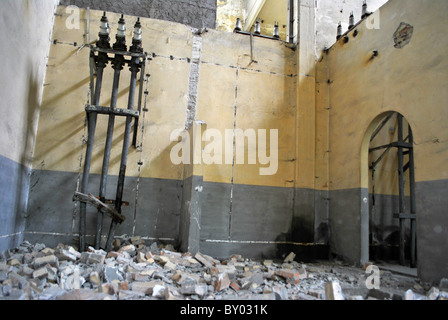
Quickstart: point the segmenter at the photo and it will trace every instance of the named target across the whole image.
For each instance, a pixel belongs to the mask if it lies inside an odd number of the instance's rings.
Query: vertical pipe
[[[102,168],[100,184],[100,200],[104,202],[105,200],[107,179],[111,152],[115,120],[115,114],[110,114],[109,116],[107,133]],[[112,63],[114,71],[114,76],[110,108],[115,109],[117,105],[120,78],[120,74],[125,62],[124,55],[116,55]],[[126,32],[126,26],[124,18],[122,14],[118,24],[118,29],[116,37],[116,41],[112,48],[118,51],[127,51],[125,32]],[[95,246],[98,250],[101,243],[101,239],[103,220],[103,213],[98,210],[97,217],[97,225],[95,241]]]
[[[81,186],[81,193],[87,193],[89,177],[93,147],[96,128],[97,117],[97,113],[87,113],[88,131],[88,138],[86,150],[86,156],[85,160]],[[80,251],[84,251],[85,249],[86,218],[86,202],[80,202],[80,209],[79,232],[79,246]]]
[[[130,146],[132,129],[132,117],[128,116],[126,120],[125,130],[124,137],[120,168],[118,180],[116,197],[115,204],[115,208],[117,212],[121,213],[121,209],[124,190],[124,183],[126,172],[127,163],[128,155],[128,151]],[[138,68],[133,65],[135,64],[139,65],[133,61],[131,69],[131,73],[130,88],[128,104],[128,109],[131,110],[133,109],[135,98],[135,90],[136,88]],[[106,251],[110,251],[115,232],[117,223],[114,221],[112,221],[106,245]],[[132,60],[139,60],[139,58],[135,58]]]
[[[294,14],[295,10],[294,5],[294,0],[290,0],[289,3],[289,43],[294,43]]]
[[[103,159],[101,176],[100,183],[100,189],[99,193],[100,201],[105,202],[107,179],[108,174],[112,145],[114,128],[115,120],[115,115],[111,114],[109,116],[108,124],[105,147],[104,155]],[[110,108],[115,109],[117,104],[119,86],[120,74],[121,70],[117,67],[114,72],[113,88],[112,92]],[[97,217],[97,230],[95,241],[95,247],[99,250],[101,242],[101,237],[103,221],[103,213],[98,210]]]
[[[142,67],[142,69],[140,79],[139,93],[138,104],[138,111],[141,113],[142,110],[141,105],[142,107],[143,91],[144,75],[146,63],[144,60]],[[135,118],[134,123],[134,131],[132,145],[137,148],[137,138],[139,122],[139,118]],[[145,59],[146,61],[146,56],[145,55]]]
[[[86,194],[88,191],[88,186],[90,171],[91,162],[96,129],[97,119],[97,113],[92,112],[87,114],[88,128],[88,138],[86,150],[86,154],[82,179],[81,189],[80,192]],[[95,91],[93,97],[93,101],[94,105],[99,105],[100,95],[101,95],[103,76],[103,71],[106,65],[107,61],[107,56],[105,57],[100,55],[97,70],[97,77],[95,85]],[[80,205],[79,237],[80,247],[81,251],[85,250],[85,243],[86,221],[86,203],[81,202]]]
[[[399,184],[399,214],[405,213],[405,205],[404,182],[404,175],[403,152],[403,148],[399,146],[398,149],[398,162]],[[405,220],[401,217],[399,218],[400,230],[399,247],[400,253],[399,260],[401,265],[405,265]],[[403,142],[403,116],[400,114],[397,115],[398,123],[398,142],[401,143]]]
[[[415,215],[416,213],[415,185],[415,179],[414,148],[413,150],[414,142],[413,135],[411,127],[410,128],[410,124],[408,128],[409,134],[409,142],[412,146],[409,152],[409,163],[410,195],[410,208],[411,214]],[[416,268],[416,217],[411,220],[411,268]]]

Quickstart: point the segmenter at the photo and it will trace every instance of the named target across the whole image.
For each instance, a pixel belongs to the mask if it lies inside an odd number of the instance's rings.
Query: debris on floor
[[[219,260],[202,253],[193,254],[176,252],[172,246],[154,243],[150,246],[146,246],[140,237],[133,237],[121,242],[119,238],[114,243],[116,251],[107,252],[89,247],[86,252],[79,252],[72,246],[61,244],[54,248],[49,248],[40,243],[33,245],[25,241],[16,249],[8,250],[0,256],[0,300],[332,300],[396,300],[448,300],[448,279],[442,279],[439,286],[433,286],[421,282],[416,278],[395,274],[388,271],[381,271],[380,289],[374,288],[369,290],[366,284],[368,276],[363,269],[349,266],[337,261],[321,261],[306,264],[295,261],[296,257],[294,253],[289,254],[283,261],[270,260],[256,261],[235,254],[225,260]]]

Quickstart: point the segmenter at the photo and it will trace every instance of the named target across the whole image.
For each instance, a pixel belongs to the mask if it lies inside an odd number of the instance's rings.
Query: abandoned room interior
[[[1,79],[0,174],[0,265],[1,299],[70,299],[72,291],[83,292],[85,299],[289,299],[448,299],[448,37],[444,36],[448,22],[448,0],[398,0],[133,0],[111,1],[73,0],[4,0],[0,5],[3,70]],[[375,267],[382,282],[375,290],[356,278]],[[411,284],[397,289],[400,277]]]

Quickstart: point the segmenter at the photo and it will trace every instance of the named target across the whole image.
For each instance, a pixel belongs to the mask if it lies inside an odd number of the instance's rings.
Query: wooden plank
[[[87,195],[84,194],[76,191],[73,197],[73,201],[78,201],[86,203],[88,203],[94,206],[103,213],[108,215],[115,221],[120,224],[124,222],[126,218],[115,210],[102,202],[92,195],[91,194]]]

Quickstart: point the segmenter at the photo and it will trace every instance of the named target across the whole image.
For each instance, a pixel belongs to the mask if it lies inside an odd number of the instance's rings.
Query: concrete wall
[[[280,37],[284,42],[286,40],[289,21],[288,14],[288,0],[218,0],[216,24],[217,30],[232,32],[235,27],[237,18],[241,19],[243,30],[248,32],[253,31],[253,26],[256,20],[260,20],[261,34],[268,36],[273,36],[275,22],[279,22],[279,33]]]
[[[369,139],[374,129],[389,111],[401,112],[410,124],[415,137],[415,151],[417,215],[417,255],[419,276],[429,281],[447,277],[448,263],[445,253],[448,247],[446,229],[448,223],[445,211],[447,197],[437,196],[447,191],[445,182],[447,177],[446,119],[448,115],[445,105],[448,97],[445,89],[448,83],[447,71],[448,63],[445,54],[448,44],[447,40],[437,36],[447,22],[447,3],[443,1],[433,1],[429,4],[424,1],[407,2],[397,0],[389,2],[380,9],[380,28],[370,28],[365,20],[355,28],[359,33],[355,38],[353,29],[348,35],[349,43],[344,43],[343,39],[334,44],[318,63],[317,98],[317,122],[325,125],[327,136],[318,141],[316,158],[329,156],[330,227],[332,252],[354,262],[368,260],[369,181],[368,158]],[[402,21],[414,27],[412,37],[406,46],[398,46],[393,38]],[[386,197],[396,194],[394,190],[383,187],[381,191]],[[374,51],[378,51],[378,56],[372,58]],[[393,163],[386,161],[385,165]]]
[[[314,74],[297,74],[297,53],[284,42],[260,38],[254,39],[254,62],[251,61],[250,37],[242,35],[213,30],[200,34],[185,25],[155,19],[143,18],[143,46],[150,56],[146,72],[150,75],[146,83],[148,94],[144,96],[148,111],[143,113],[140,123],[137,149],[132,147],[129,152],[126,185],[124,200],[131,203],[122,210],[127,219],[118,229],[116,235],[140,235],[149,242],[155,240],[174,243],[193,251],[198,249],[193,234],[199,230],[199,250],[217,256],[227,256],[233,253],[243,253],[253,257],[284,255],[294,249],[308,257],[318,255],[326,257],[325,244],[314,240],[314,179],[308,184],[307,164],[297,165],[304,156],[297,140],[314,140],[312,132],[304,138],[306,118],[298,125],[297,104],[313,109],[307,102],[314,97]],[[54,244],[60,241],[77,243],[79,207],[71,200],[79,185],[84,163],[86,132],[84,105],[88,102],[89,86],[89,48],[79,49],[86,33],[86,10],[81,10],[81,29],[67,29],[65,6],[58,7],[53,38],[56,42],[52,45],[35,152],[26,236],[28,240]],[[278,129],[278,170],[272,175],[260,175],[260,169],[268,167],[257,160],[255,164],[249,164],[247,157],[242,165],[232,161],[221,164],[205,164],[191,168],[171,163],[170,152],[178,143],[169,139],[174,130],[190,130],[198,122],[204,129],[215,129],[225,138],[225,129],[230,130],[230,152],[235,151],[233,130],[267,129],[267,150],[260,150],[269,154],[270,129]],[[97,195],[108,118],[100,117],[94,149],[89,192]],[[117,118],[106,196],[114,197],[124,123]],[[312,68],[314,53],[313,47],[303,40],[302,66]],[[126,106],[129,75],[124,70],[122,74],[118,106]],[[88,213],[87,243],[92,243],[96,225],[96,209],[89,208]],[[110,102],[111,73],[107,70],[100,105],[108,106]],[[90,36],[98,34],[98,22],[103,12],[91,10]],[[257,150],[258,142],[245,139],[245,151]],[[114,34],[119,14],[107,13]],[[298,81],[309,84],[301,89],[302,101],[298,101]],[[224,162],[227,155],[223,145],[222,150],[214,149]],[[129,27],[137,18],[125,16]],[[110,220],[105,219],[104,229],[108,230]],[[305,148],[315,148],[313,142]]]
[[[338,23],[341,22],[344,33],[348,30],[350,13],[353,12],[355,19],[355,23],[357,23],[361,20],[363,0],[328,1],[324,0],[316,0],[316,54],[319,58],[324,49],[332,46],[336,41]],[[379,8],[390,0],[367,0],[368,7],[367,11],[372,13],[377,12]]]
[[[0,54],[3,63],[0,84],[0,108],[2,115],[0,122],[0,134],[2,138],[0,144],[0,202],[2,206],[2,211],[0,215],[0,251],[18,244],[23,237],[25,215],[28,197],[30,169],[35,140],[37,121],[39,114],[47,60],[53,23],[53,15],[57,1],[6,0],[1,3],[0,22],[1,31],[0,39],[1,43]]]
[[[181,23],[197,28],[215,28],[217,0],[203,0],[199,1],[195,0],[140,0],[125,1],[89,0],[62,0],[60,4],[66,6],[75,5],[81,8],[87,8],[125,14],[126,15],[145,17]]]

